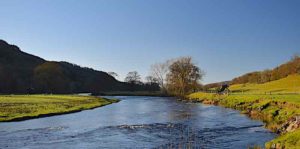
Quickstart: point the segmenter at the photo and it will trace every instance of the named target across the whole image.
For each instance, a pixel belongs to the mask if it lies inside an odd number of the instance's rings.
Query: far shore
[[[148,91],[150,92],[144,91],[117,91],[115,92],[107,92],[97,93],[93,93],[94,96],[145,96],[162,97],[173,97],[167,94],[165,94],[159,91],[152,92]]]

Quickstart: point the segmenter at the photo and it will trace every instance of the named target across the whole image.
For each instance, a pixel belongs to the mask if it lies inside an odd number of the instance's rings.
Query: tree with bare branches
[[[129,72],[126,77],[125,79],[125,83],[126,82],[133,84],[140,84],[141,82],[141,77],[138,73],[137,71],[131,71],[133,72]]]
[[[169,67],[172,62],[172,60],[167,60],[166,62],[153,64],[151,67],[151,76],[157,80],[157,82],[161,88],[164,93],[166,90],[166,85],[165,87],[166,80],[166,76],[169,71]]]
[[[146,78],[145,76],[146,84],[152,85],[153,84],[158,84],[158,81],[155,77],[151,76],[147,76]]]

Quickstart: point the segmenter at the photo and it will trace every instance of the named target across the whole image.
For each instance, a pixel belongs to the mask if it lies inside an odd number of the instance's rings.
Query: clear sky
[[[122,81],[127,72],[135,70],[144,76],[147,75],[151,64],[180,56],[192,56],[197,64],[206,72],[204,83],[227,80],[250,71],[272,68],[288,60],[295,54],[300,52],[300,0],[294,0],[161,0],[29,0],[0,0],[0,38],[12,44],[18,45],[23,51],[39,56],[48,60],[67,61],[99,70],[118,72]]]

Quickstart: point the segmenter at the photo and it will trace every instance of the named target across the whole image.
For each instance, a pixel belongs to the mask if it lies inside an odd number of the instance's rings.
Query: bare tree
[[[152,65],[151,68],[151,76],[157,80],[157,82],[163,91],[166,91],[166,85],[165,87],[166,80],[166,76],[169,71],[169,67],[173,60],[167,60],[166,62],[162,63],[157,63]]]
[[[140,84],[141,82],[141,77],[138,73],[137,71],[131,71],[133,72],[129,72],[126,77],[125,79],[125,83],[126,82],[133,84]]]
[[[190,57],[183,57],[179,58],[175,61],[169,66],[169,71],[167,75],[167,84],[168,92],[175,94],[175,95],[183,97],[184,96],[189,92],[194,91],[199,84],[199,82],[202,78],[204,76],[204,72],[192,62],[192,58]]]
[[[158,81],[155,77],[151,76],[147,76],[145,79],[147,84],[151,84],[150,85],[154,84],[158,84]]]

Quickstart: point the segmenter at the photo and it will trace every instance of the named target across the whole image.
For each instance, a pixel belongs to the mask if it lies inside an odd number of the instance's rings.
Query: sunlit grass
[[[42,116],[43,115],[49,115],[54,114],[52,115],[58,114],[72,112],[93,108],[106,105],[117,101],[115,100],[107,100],[107,99],[90,96],[65,95],[64,95],[0,95],[0,121],[6,121],[19,120]]]
[[[252,84],[248,83],[246,84],[238,84],[230,86],[229,90],[230,89],[233,92],[253,93],[258,94],[277,94],[296,93],[300,93],[300,75],[296,74],[295,75],[291,75],[285,78],[279,80],[273,81],[267,83],[261,84]]]
[[[296,130],[295,132],[288,133],[281,136],[267,143],[266,146],[267,148],[271,148],[272,146],[272,144],[280,144],[280,147],[287,149],[299,149],[300,147],[300,130]]]
[[[285,95],[281,94],[275,95],[262,95],[254,94],[256,95],[246,94],[237,94],[223,95],[219,95],[210,93],[206,93],[198,92],[190,95],[187,97],[193,100],[199,100],[197,101],[206,100],[212,100],[217,101],[224,105],[224,106],[233,108],[237,108],[241,110],[252,109],[256,109],[263,110],[260,112],[270,112],[275,109],[281,109],[279,110],[283,112],[278,115],[277,115],[279,119],[277,120],[281,122],[286,120],[291,116],[296,114],[300,114],[300,95],[289,94]],[[270,104],[268,106],[263,109],[258,109],[265,105]],[[247,106],[245,107],[238,107],[240,106]],[[274,122],[277,119],[273,119]]]

